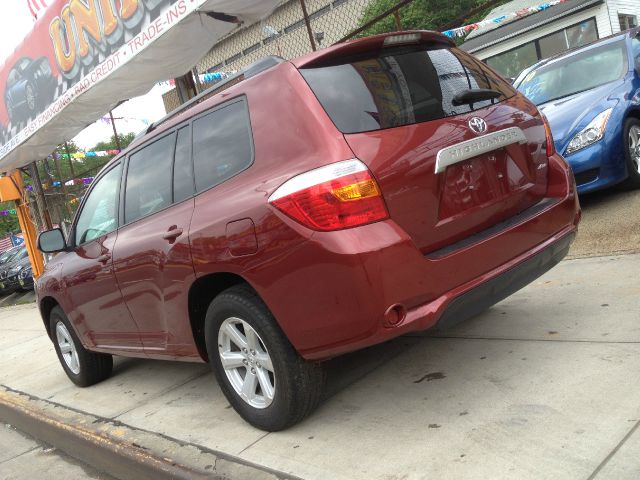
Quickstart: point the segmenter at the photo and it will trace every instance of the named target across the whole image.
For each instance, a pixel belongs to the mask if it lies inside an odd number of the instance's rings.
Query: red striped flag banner
[[[47,0],[26,0],[28,4],[29,9],[31,13],[35,19],[45,11],[47,7]]]
[[[7,237],[0,239],[0,252],[3,252],[7,250],[12,247],[13,247],[13,244],[10,236],[7,236]]]

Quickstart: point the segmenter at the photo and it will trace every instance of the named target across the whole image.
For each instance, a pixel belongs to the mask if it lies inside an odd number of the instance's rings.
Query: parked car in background
[[[20,282],[21,274],[31,270],[30,260],[27,254],[12,262],[12,267],[8,269],[6,277],[0,281],[0,289],[12,292],[25,289]]]
[[[55,94],[56,81],[53,76],[49,61],[45,56],[35,60],[25,57],[17,61],[7,77],[5,89],[5,102],[7,113],[12,125],[19,124],[33,118],[42,111],[45,105],[52,100]]]
[[[32,267],[30,263],[18,272],[18,281],[20,290],[27,291],[34,289],[34,280],[33,276]]]
[[[580,194],[622,183],[629,188],[640,188],[640,29],[633,29],[542,61],[523,71],[514,82],[514,86],[534,102],[549,121],[557,149],[571,165]]]
[[[24,267],[26,260],[27,266],[29,261],[26,246],[21,246],[7,262],[0,267],[0,295],[5,295],[11,293],[20,287],[17,281],[17,275]]]
[[[148,131],[102,169],[83,198],[67,240],[59,228],[40,234],[39,248],[55,255],[36,282],[37,300],[46,329],[70,380],[81,386],[93,385],[112,374],[112,354],[210,363],[225,396],[240,415],[257,428],[279,431],[305,418],[320,401],[324,374],[321,361],[414,331],[446,327],[477,314],[537,278],[565,256],[581,216],[572,175],[564,159],[556,153],[547,125],[534,105],[480,61],[462,51],[447,37],[433,32],[400,32],[344,42],[289,62],[272,56],[219,84],[150,127]]]
[[[25,248],[21,245],[19,245],[10,248],[1,253],[0,254],[0,267],[12,259],[13,256],[23,248]]]

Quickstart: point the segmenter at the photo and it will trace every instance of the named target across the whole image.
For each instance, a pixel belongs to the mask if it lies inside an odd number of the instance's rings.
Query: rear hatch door
[[[535,107],[484,64],[467,54],[441,41],[377,48],[341,57],[335,53],[330,60],[302,67],[300,71],[333,122],[344,135],[355,156],[366,163],[379,184],[392,219],[402,227],[425,254],[438,250],[508,219],[532,206],[545,197],[547,181],[547,162],[544,125]],[[453,100],[459,92],[493,89],[495,98],[460,104]]]

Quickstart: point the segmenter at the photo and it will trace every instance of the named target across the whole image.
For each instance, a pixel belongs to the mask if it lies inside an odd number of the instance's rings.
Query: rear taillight
[[[552,156],[556,152],[553,138],[550,126],[548,120],[542,113],[541,116],[544,124],[546,140],[546,153],[547,157]]]
[[[388,218],[388,213],[378,185],[367,168],[360,160],[354,159],[334,163],[299,175],[282,184],[269,198],[269,203],[291,218],[313,230],[330,231],[360,226]]]

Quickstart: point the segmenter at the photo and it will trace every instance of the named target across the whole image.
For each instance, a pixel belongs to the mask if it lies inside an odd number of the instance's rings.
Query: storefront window
[[[623,14],[618,14],[619,21],[620,25],[620,30],[626,30],[631,28],[635,28],[638,24],[637,22],[637,18],[635,15]]]
[[[593,18],[558,31],[485,60],[487,64],[506,77],[516,77],[520,72],[538,61],[566,51],[572,48],[582,46],[598,39],[597,28]]]
[[[572,48],[582,46],[593,41],[597,40],[597,34],[595,22],[594,20],[590,20],[581,23],[581,24],[570,27],[565,29],[568,43],[568,48]]]
[[[524,69],[532,65],[538,61],[535,44],[533,42],[523,45],[517,48],[496,56],[487,59],[486,63],[507,78],[511,77],[515,77]]]

